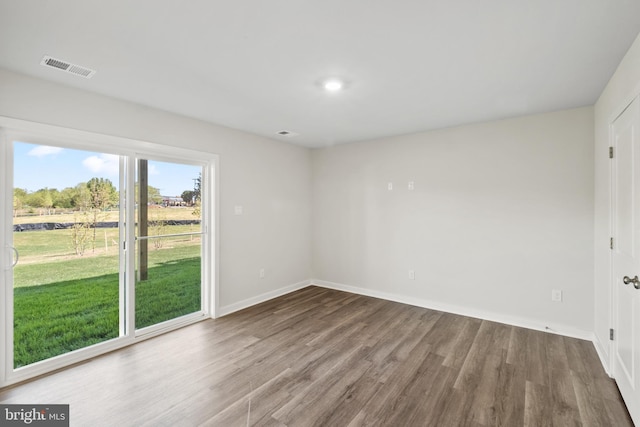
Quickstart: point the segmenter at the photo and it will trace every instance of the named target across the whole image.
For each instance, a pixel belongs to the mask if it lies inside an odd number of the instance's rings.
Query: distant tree
[[[47,214],[48,214],[52,213],[50,211],[53,206],[53,197],[49,189],[47,188],[46,188],[40,191],[42,191],[42,207],[46,209],[47,210]]]
[[[89,229],[91,225],[87,212],[77,213],[74,213],[74,222],[71,228],[71,234],[72,246],[77,256],[83,256],[89,240]]]
[[[163,198],[158,188],[151,186],[147,186],[148,198],[148,202],[151,204],[162,204]],[[139,199],[139,186],[136,182],[135,189],[135,196],[137,202]]]
[[[189,205],[193,205],[195,196],[195,191],[190,190],[186,190],[182,192],[181,197],[183,201]]]
[[[198,176],[194,181],[194,200],[193,204],[195,208],[192,214],[200,219],[201,213],[201,193],[202,175],[200,172]]]
[[[116,189],[110,180],[103,178],[93,178],[87,182],[86,186],[88,190],[89,202],[89,206],[93,215],[93,222],[92,251],[95,252],[97,228],[98,223],[102,212],[114,205],[117,204],[118,198],[118,194]]]
[[[149,235],[154,236],[160,236],[167,233],[167,229],[166,210],[153,210],[150,216],[149,227]],[[154,248],[158,250],[163,248],[165,242],[165,238],[157,237],[158,238],[152,239]]]
[[[198,176],[194,181],[194,201],[200,201],[201,199],[201,185],[202,175],[200,172]]]
[[[67,187],[61,191],[57,192],[54,198],[54,206],[57,208],[70,209],[74,207],[74,199],[77,195],[77,189],[74,187]]]
[[[39,208],[43,206],[42,193],[40,192],[32,192],[27,194],[26,200],[26,204],[31,207],[35,208]]]
[[[79,211],[85,212],[91,210],[91,199],[89,190],[86,183],[81,183],[76,185],[73,190],[71,202],[73,208]]]
[[[51,209],[53,205],[53,199],[50,190],[47,188],[42,188],[32,193],[28,194],[26,200],[28,205],[32,207],[39,208],[43,208],[47,210]]]
[[[17,216],[19,210],[23,209],[26,204],[27,198],[27,191],[23,189],[18,188],[14,188],[13,193],[13,202],[14,216]]]
[[[95,209],[104,210],[118,203],[118,194],[116,189],[109,179],[101,178],[93,178],[87,182],[86,186],[89,191],[89,203],[91,209]]]
[[[54,189],[49,189],[49,193],[51,197],[52,201],[52,207],[59,207],[56,205],[56,201],[59,197],[60,193],[57,189],[53,188]]]
[[[163,200],[163,198],[158,188],[152,186],[148,186],[148,199],[149,203],[154,204],[162,204]]]

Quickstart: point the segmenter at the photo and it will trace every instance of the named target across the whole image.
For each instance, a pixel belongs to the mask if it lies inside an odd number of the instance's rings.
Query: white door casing
[[[613,281],[613,316],[615,335],[613,346],[613,374],[630,413],[635,423],[640,425],[640,288],[640,262],[640,99],[636,98],[615,120],[612,125],[612,143],[613,149],[612,170],[613,234],[614,242],[612,260]]]

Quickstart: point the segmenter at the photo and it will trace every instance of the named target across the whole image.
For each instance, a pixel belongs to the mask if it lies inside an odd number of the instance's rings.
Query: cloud
[[[152,164],[149,164],[148,167],[148,174],[151,175],[160,175],[160,172],[156,166],[157,165]]]
[[[30,156],[39,157],[39,158],[60,153],[64,149],[60,147],[55,147],[49,146],[39,145],[30,150],[27,154]]]
[[[89,170],[94,173],[102,173],[113,176],[117,176],[119,172],[119,156],[115,155],[107,154],[101,154],[97,156],[91,156],[87,158],[82,161],[83,166]]]

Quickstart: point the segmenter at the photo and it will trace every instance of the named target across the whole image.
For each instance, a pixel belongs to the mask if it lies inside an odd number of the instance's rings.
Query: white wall
[[[47,124],[215,153],[220,155],[220,306],[226,311],[257,300],[263,294],[275,295],[284,287],[305,281],[310,277],[310,189],[309,150],[219,126],[21,75],[0,69],[0,115]],[[234,216],[234,205],[243,205],[244,215]],[[258,274],[260,268],[266,268],[266,277],[260,280]]]
[[[350,285],[353,290],[418,304],[539,328],[550,327],[564,333],[586,336],[593,328],[593,109],[584,108],[334,147],[312,151],[192,119],[0,70],[0,115],[54,125],[219,153],[221,175],[220,306],[234,309],[314,276],[328,285]],[[564,303],[552,303],[550,299],[551,288],[564,290]],[[232,215],[235,204],[244,205],[244,216]],[[268,270],[266,279],[257,278],[260,267]],[[416,280],[408,280],[408,269],[416,270]],[[410,193],[405,185],[414,180],[416,189]],[[396,187],[390,193],[385,187],[392,181]]]
[[[562,333],[591,337],[593,322],[593,108],[583,108],[314,150],[312,154],[313,180],[313,271],[318,283],[378,296],[542,329],[547,326]],[[564,301],[558,304],[551,301],[551,289],[564,291]],[[415,191],[407,190],[408,181],[415,181]],[[415,280],[408,280],[408,270],[415,270]],[[394,191],[387,191],[387,182],[393,182]]]
[[[608,158],[609,134],[609,126],[613,121],[640,91],[640,34],[625,56],[594,107],[595,137],[595,252],[595,330],[598,348],[605,358],[609,359],[608,331],[611,325],[610,259],[610,251],[608,245],[610,234],[610,207],[609,203],[610,191],[610,163]]]

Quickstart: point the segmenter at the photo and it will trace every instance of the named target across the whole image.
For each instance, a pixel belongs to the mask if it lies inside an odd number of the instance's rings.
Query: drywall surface
[[[610,282],[611,268],[610,257],[611,253],[608,246],[610,235],[610,191],[611,187],[610,174],[610,162],[608,157],[609,135],[609,129],[612,122],[640,92],[640,35],[632,45],[604,90],[594,108],[595,134],[595,204],[594,209],[595,223],[595,269],[594,273],[595,287],[595,334],[606,359],[609,355],[609,328],[613,327],[611,320],[611,295]]]
[[[313,271],[318,283],[483,317],[581,336],[591,336],[593,322],[593,108],[587,107],[570,110],[320,149],[312,150],[313,186]],[[552,302],[551,295],[554,288],[563,292],[563,302]]]
[[[230,306],[308,279],[310,275],[310,155],[309,150],[196,120],[9,72],[0,68],[0,116],[13,118],[167,145],[219,154],[220,179],[219,198],[220,229],[219,242],[219,307]],[[243,215],[234,215],[235,205],[243,205]],[[264,279],[259,279],[259,271],[263,267],[266,273]]]

